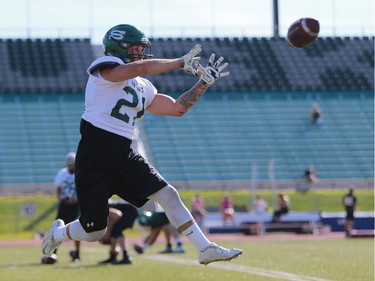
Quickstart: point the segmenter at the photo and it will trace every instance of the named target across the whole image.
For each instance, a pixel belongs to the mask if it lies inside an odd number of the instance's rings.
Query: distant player
[[[155,243],[160,233],[163,231],[165,235],[166,241],[166,248],[159,253],[163,254],[174,253],[186,253],[179,233],[176,229],[170,222],[163,209],[159,204],[155,203],[155,210],[151,212],[148,211],[141,213],[138,220],[140,225],[145,226],[151,228],[148,236],[143,240],[142,244],[134,244],[134,249],[137,253],[142,254],[147,249]],[[171,237],[172,235],[176,243],[176,248],[174,249],[172,248]]]
[[[357,207],[357,199],[355,195],[354,196],[354,192],[353,188],[350,188],[347,194],[343,197],[342,202],[344,208],[346,213],[345,222],[344,229],[345,227],[345,232],[346,236],[350,236],[350,234],[353,228],[354,222],[354,213]]]
[[[150,198],[161,205],[171,223],[191,241],[198,251],[200,264],[230,260],[240,255],[242,251],[238,249],[227,249],[210,242],[199,228],[174,187],[167,182],[151,164],[131,149],[136,122],[147,112],[158,115],[175,116],[183,116],[216,80],[230,73],[222,71],[227,65],[222,56],[215,61],[215,55],[211,54],[207,67],[202,67],[198,62],[197,54],[201,51],[201,46],[197,44],[183,57],[171,59],[153,59],[149,52],[151,44],[142,32],[133,26],[122,23],[110,29],[103,38],[105,56],[97,59],[88,68],[89,79],[86,86],[85,99],[85,110],[82,116],[80,129],[81,137],[77,151],[76,168],[76,184],[81,213],[80,219],[66,225],[60,220],[56,220],[42,244],[42,252],[48,257],[64,240],[89,241],[98,241],[106,232],[108,212],[108,198],[115,194],[137,207],[142,207]],[[139,76],[146,75],[155,75],[181,68],[190,74],[196,74],[200,80],[176,100],[169,96],[159,93],[150,81]]]
[[[69,223],[76,220],[79,216],[79,207],[76,193],[74,176],[75,170],[75,158],[76,154],[73,152],[69,152],[66,157],[66,167],[59,170],[55,178],[54,184],[56,188],[57,192],[57,197],[59,201],[58,208],[57,219],[62,219],[65,223]],[[75,250],[70,252],[71,257],[73,262],[80,262],[80,241],[75,241]],[[57,260],[57,248],[51,257],[45,257],[41,260],[43,264],[54,264]]]
[[[132,264],[132,260],[129,255],[127,248],[125,237],[123,231],[129,228],[132,228],[134,223],[138,216],[138,211],[135,207],[130,204],[123,202],[117,202],[110,199],[109,208],[108,225],[106,234],[99,240],[104,244],[110,244],[109,258],[103,261],[99,262],[99,264]],[[121,249],[122,259],[117,260],[118,253],[117,246]]]

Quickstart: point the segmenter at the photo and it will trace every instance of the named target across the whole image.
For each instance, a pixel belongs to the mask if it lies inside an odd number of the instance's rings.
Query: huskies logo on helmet
[[[118,30],[112,30],[110,33],[109,39],[121,40],[125,37],[126,31]]]

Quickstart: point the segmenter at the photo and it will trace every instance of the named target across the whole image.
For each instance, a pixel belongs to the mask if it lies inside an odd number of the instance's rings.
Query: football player
[[[129,228],[132,228],[134,223],[138,216],[138,210],[133,206],[125,202],[120,201],[116,201],[109,199],[109,207],[108,225],[106,234],[99,241],[104,244],[110,244],[109,258],[103,261],[99,262],[99,264],[132,264],[132,260],[127,250],[125,238],[123,231]],[[123,257],[121,260],[117,260],[118,251],[117,250],[117,244],[122,252]]]
[[[56,173],[54,184],[56,188],[57,192],[57,197],[59,202],[58,207],[57,219],[60,219],[66,223],[69,223],[76,220],[79,216],[79,207],[77,198],[76,193],[74,176],[75,170],[75,158],[76,154],[73,152],[69,152],[66,156],[66,167],[63,168]],[[75,241],[75,250],[69,252],[73,262],[80,262],[80,241]],[[42,258],[42,264],[54,264],[57,260],[57,248],[51,257],[46,257]]]
[[[211,242],[202,232],[186,207],[182,202],[176,189],[170,184],[140,155],[130,148],[137,121],[147,112],[158,115],[183,116],[198,100],[211,84],[230,73],[222,71],[229,63],[223,63],[224,57],[215,60],[215,54],[211,54],[207,67],[203,67],[199,64],[197,56],[202,49],[198,43],[186,54],[179,58],[169,59],[154,59],[150,53],[151,45],[145,34],[132,25],[120,24],[108,30],[103,39],[105,56],[96,59],[88,68],[89,77],[85,93],[85,108],[80,124],[81,139],[78,146],[76,164],[76,184],[81,214],[80,219],[66,225],[60,220],[55,221],[42,243],[42,253],[48,257],[64,240],[87,241],[97,241],[106,233],[108,210],[108,198],[115,194],[137,207],[142,207],[150,198],[162,206],[170,222],[192,242],[198,251],[200,264],[207,264],[214,261],[230,260],[240,255],[242,251],[238,249],[226,249]],[[182,69],[189,74],[196,75],[199,79],[195,85],[175,99],[167,95],[159,93],[150,81],[140,76],[159,74],[178,69]]]

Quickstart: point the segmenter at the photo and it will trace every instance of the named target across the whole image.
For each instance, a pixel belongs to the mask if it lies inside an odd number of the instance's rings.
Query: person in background
[[[150,231],[146,238],[144,238],[141,244],[134,244],[134,250],[139,254],[143,254],[145,250],[152,246],[156,241],[161,232],[163,231],[165,235],[166,241],[166,248],[160,252],[160,254],[177,253],[185,253],[182,241],[179,233],[175,227],[171,224],[168,218],[163,210],[159,204],[155,204],[156,208],[154,212],[147,211],[142,213],[139,217],[139,221],[140,225],[145,226],[150,228]],[[173,250],[172,248],[171,237],[172,235],[176,243],[176,248]]]
[[[108,226],[106,234],[99,240],[101,243],[110,245],[109,258],[103,261],[99,262],[99,264],[132,264],[132,259],[131,259],[127,250],[125,237],[123,233],[126,229],[133,227],[134,222],[138,216],[138,211],[135,207],[130,204],[123,202],[124,201],[116,202],[110,199],[109,203],[109,207]],[[118,261],[117,258],[119,252],[117,249],[117,244],[122,252],[123,258]]]
[[[345,219],[345,223],[344,228],[346,236],[349,237],[351,232],[353,229],[354,222],[355,216],[354,218],[354,213],[357,207],[357,199],[355,195],[354,194],[354,189],[350,188],[348,192],[342,199],[342,203],[346,213]]]
[[[57,198],[59,202],[58,207],[57,219],[61,219],[66,223],[70,223],[78,218],[80,213],[76,193],[74,177],[75,169],[75,160],[76,154],[73,152],[69,152],[66,156],[66,167],[59,170],[55,177],[54,184],[56,188],[57,194]],[[80,241],[74,241],[75,249],[69,253],[71,258],[73,262],[80,262]],[[42,264],[52,264],[57,262],[57,248],[50,257],[42,257]]]
[[[311,165],[309,165],[304,172],[304,176],[306,180],[306,182],[310,185],[317,184],[319,181],[315,170],[313,166]]]
[[[257,195],[253,204],[252,211],[253,209],[254,214],[258,215],[262,215],[267,213],[268,207],[268,205],[266,201],[258,195]]]
[[[310,114],[310,119],[312,123],[313,124],[318,125],[322,125],[323,123],[323,114],[321,109],[319,105],[317,103],[313,105]]]
[[[226,226],[228,221],[231,221],[234,226],[235,224],[235,217],[234,219],[235,212],[233,204],[229,194],[225,194],[225,195],[220,204],[220,210],[222,214],[223,220],[223,225]]]
[[[206,212],[204,203],[204,199],[198,194],[197,193],[193,199],[192,198],[191,205],[191,212],[193,217],[203,232],[205,232],[205,229],[204,220]]]
[[[289,211],[289,198],[287,195],[279,194],[278,193],[277,202],[278,208],[274,211],[273,215],[272,222],[277,223],[279,223],[282,215],[284,215],[288,213]]]

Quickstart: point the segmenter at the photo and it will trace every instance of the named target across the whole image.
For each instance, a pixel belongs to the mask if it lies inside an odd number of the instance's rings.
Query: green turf
[[[11,238],[21,239],[26,238],[30,238],[35,232],[48,230],[56,215],[56,199],[55,195],[23,195],[25,196],[0,197],[0,239]],[[320,210],[318,211],[333,212],[342,211],[341,198],[346,193],[346,189],[336,189],[334,190],[314,190],[308,193],[304,194],[299,193],[292,190],[286,190],[285,193],[288,194],[291,200],[291,209],[297,211]],[[374,211],[374,194],[373,190],[367,189],[356,190],[359,203],[359,209],[362,211]],[[250,202],[254,195],[248,190],[240,190],[236,191],[231,191],[230,194],[236,206],[244,206],[248,211],[250,208]],[[207,206],[215,207],[219,206],[220,201],[224,195],[225,191],[209,190],[211,191],[199,191],[199,192],[205,200]],[[21,211],[23,203],[34,203],[36,207],[36,214],[32,217],[22,217]],[[181,197],[187,206],[190,207],[190,201],[198,191],[192,190],[188,191],[180,191]],[[262,190],[257,193],[266,199],[271,207],[272,197],[272,192],[268,190]]]
[[[185,245],[187,249],[187,254],[161,255],[167,257],[168,261],[161,260],[157,254],[163,245],[157,244],[148,250],[147,255],[140,256],[131,251],[133,258],[133,265],[116,265],[98,266],[97,262],[107,258],[108,248],[97,244],[85,244],[82,248],[82,262],[78,264],[72,264],[67,256],[71,246],[64,243],[59,252],[59,262],[54,265],[40,265],[40,247],[0,247],[0,280],[57,281],[75,280],[84,281],[109,281],[125,280],[130,281],[170,281],[181,281],[202,280],[206,281],[231,280],[241,281],[250,280],[257,281],[280,280],[307,280],[370,281],[374,280],[373,266],[374,262],[374,239],[364,239],[350,240],[346,239],[327,241],[318,240],[308,241],[255,241],[250,238],[248,242],[241,242],[223,243],[224,246],[235,246],[244,249],[243,255],[230,263],[215,263],[206,267],[198,264],[195,251],[190,244]],[[290,278],[282,279],[280,274],[294,274],[300,277],[296,279]],[[262,276],[263,272],[275,274],[275,270],[277,275],[273,278]]]

